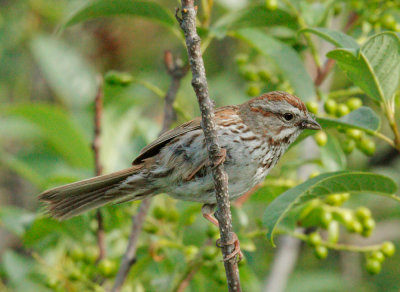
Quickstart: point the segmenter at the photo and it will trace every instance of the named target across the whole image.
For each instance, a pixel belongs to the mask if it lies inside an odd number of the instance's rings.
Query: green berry
[[[335,100],[331,99],[329,99],[325,102],[324,106],[324,110],[329,114],[333,114],[332,115],[336,113],[337,108],[337,104]]]
[[[325,259],[327,257],[328,253],[328,249],[324,246],[316,246],[314,250],[314,252],[315,256],[319,259]]]
[[[321,235],[320,237],[319,233],[315,232],[310,234],[309,233],[308,240],[307,242],[312,246],[316,246],[320,245],[320,244],[322,240],[321,239]]]
[[[347,228],[349,232],[359,233],[361,234],[363,230],[363,226],[360,222],[356,220],[351,220],[347,226],[346,224],[346,228]]]
[[[235,60],[237,64],[237,65],[241,66],[239,65],[246,65],[244,64],[248,63],[249,56],[246,54],[238,54],[237,56],[236,54]]]
[[[333,219],[332,213],[328,211],[324,210],[323,211],[321,214],[320,219],[322,227],[327,228],[329,227],[329,225]]]
[[[369,259],[377,260],[378,262],[382,263],[385,259],[385,254],[384,256],[383,252],[379,251],[374,251],[369,255]]]
[[[79,269],[75,268],[74,268],[69,272],[68,277],[68,279],[72,281],[76,281],[81,279],[82,275]]]
[[[153,210],[153,215],[156,219],[160,220],[166,218],[167,214],[167,212],[165,208],[161,206],[156,206]]]
[[[348,228],[353,225],[353,221],[355,221],[352,211],[351,211],[347,209],[340,209],[334,212],[334,218],[338,221],[345,225]]]
[[[150,224],[145,224],[143,227],[143,231],[145,231],[147,233],[152,234],[156,234],[158,232],[159,228],[157,225],[152,224],[148,223]]]
[[[393,28],[394,31],[396,32],[400,32],[400,23],[396,23]]]
[[[176,209],[172,209],[168,211],[167,216],[167,220],[170,222],[177,222],[179,219],[179,213]]]
[[[251,86],[250,84],[247,90],[247,95],[251,97],[258,96],[260,94],[261,90],[260,86],[259,86],[255,84],[251,84]]]
[[[124,86],[128,85],[133,82],[133,76],[128,73],[121,72],[115,71],[110,71],[105,75],[104,79],[107,84],[113,85]]]
[[[314,101],[310,101],[306,103],[306,106],[309,112],[315,114],[319,113],[318,112],[318,103]]]
[[[372,259],[368,259],[366,265],[366,269],[368,272],[369,273],[373,275],[378,274],[381,270],[381,263],[379,261]]]
[[[350,110],[355,110],[361,107],[362,105],[362,100],[359,98],[353,97],[355,98],[350,98],[346,103]]]
[[[362,206],[358,208],[357,208],[355,212],[356,217],[360,220],[365,220],[371,218],[372,215],[370,209],[366,207]]]
[[[197,254],[199,250],[197,246],[191,245],[190,245],[186,247],[185,246],[184,253],[186,257],[191,259],[192,258]]]
[[[266,70],[260,70],[258,73],[258,75],[260,79],[261,80],[265,82],[269,82],[271,78],[271,74]]]
[[[376,147],[375,142],[371,139],[365,138],[361,140],[358,145],[359,150],[361,150],[364,154],[368,156],[372,156],[375,152],[376,151]]]
[[[339,239],[339,223],[336,221],[331,221],[329,225],[327,230],[328,232],[328,242],[335,243],[337,243]]]
[[[99,262],[98,267],[100,274],[104,276],[105,277],[110,277],[114,275],[117,271],[117,266],[115,262],[108,259],[104,259]]]
[[[314,136],[314,138],[318,146],[322,147],[325,146],[328,140],[327,134],[323,131],[318,131]]]
[[[206,260],[212,260],[216,257],[218,252],[216,248],[213,246],[206,246],[203,251],[203,258]]]
[[[346,200],[349,200],[350,197],[350,193],[341,193],[340,196],[341,194],[342,202],[348,201]]]
[[[341,117],[346,115],[350,113],[350,111],[349,107],[345,104],[338,104],[337,108],[335,113],[337,117]]]
[[[335,206],[339,206],[343,203],[342,200],[342,196],[339,194],[334,194],[327,196],[325,199],[325,203],[329,205]]]
[[[208,224],[207,228],[206,233],[209,238],[213,238],[217,235],[219,234],[219,230],[218,227],[213,224]]]
[[[243,76],[245,80],[250,81],[259,81],[259,75],[255,72],[250,70],[246,70],[245,72],[244,70]]]
[[[355,149],[356,145],[355,141],[351,139],[347,139],[342,142],[342,146],[344,153],[348,154],[353,153],[351,152]]]
[[[389,241],[385,241],[381,246],[381,250],[383,254],[387,257],[390,257],[394,255],[395,251],[395,247],[393,243]]]
[[[98,256],[98,250],[97,248],[93,246],[89,246],[87,249],[86,247],[84,253],[85,253],[84,257],[84,261],[87,263],[93,263],[97,260]]]
[[[372,233],[373,230],[371,229],[363,229],[361,233],[362,236],[365,237],[370,237]]]
[[[266,0],[266,3],[265,1],[267,9],[273,11],[277,9],[278,7],[278,0]]]
[[[79,261],[84,259],[85,258],[85,254],[82,248],[78,247],[75,247],[71,252],[70,254],[72,259],[75,261]]]
[[[376,225],[375,220],[372,218],[367,218],[367,219],[362,221],[363,228],[363,232],[362,235],[366,237],[370,236]]]
[[[385,26],[387,28],[392,29],[396,25],[396,21],[393,15],[389,14],[384,14],[381,20],[381,21],[384,27]]]
[[[356,129],[352,128],[354,129],[347,129],[346,131],[346,135],[350,138],[356,140],[360,140],[363,136],[363,131],[359,130],[360,129]]]

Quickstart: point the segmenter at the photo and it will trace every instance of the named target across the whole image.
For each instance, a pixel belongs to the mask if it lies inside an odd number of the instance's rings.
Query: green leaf
[[[307,72],[299,55],[294,49],[282,42],[270,37],[263,32],[257,29],[244,29],[238,30],[234,35],[245,41],[255,48],[261,53],[267,57],[271,62],[275,62],[277,66],[288,80],[295,92],[303,101],[312,100],[315,96],[315,88],[311,78]]]
[[[277,226],[291,209],[299,204],[311,199],[324,196],[335,193],[341,193],[345,192],[360,193],[364,192],[391,197],[400,201],[400,198],[393,196],[397,189],[396,183],[391,179],[384,176],[371,173],[343,171],[342,172],[324,173],[301,184],[287,191],[278,197],[269,205],[265,211],[263,221],[268,230],[266,235],[274,246],[273,237]]]
[[[159,23],[169,27],[175,26],[176,21],[173,15],[163,7],[157,3],[148,1],[118,0],[98,0],[96,1],[92,1],[87,4],[77,11],[65,22],[64,27],[67,27],[81,22],[100,17],[105,17],[123,15],[129,15],[138,16],[159,22]]]
[[[327,54],[328,57],[336,60],[339,66],[347,75],[352,82],[366,92],[369,97],[379,102],[389,101],[393,96],[399,84],[400,74],[400,39],[395,33],[389,32],[385,32],[371,37],[359,50],[349,49],[337,49],[332,51]]]
[[[317,120],[324,129],[329,128],[336,127],[340,126],[344,128],[355,128],[363,130],[370,133],[378,131],[380,124],[380,119],[372,109],[368,107],[363,106],[338,119],[333,118],[323,117],[317,118]]]
[[[90,144],[85,138],[81,130],[64,112],[61,108],[42,104],[30,104],[28,105],[22,105],[7,107],[2,111],[6,114],[22,117],[38,127],[43,133],[50,145],[68,162],[73,166],[91,169],[93,162],[92,152],[90,148]]]
[[[317,27],[315,28],[308,28],[300,30],[299,33],[312,33],[324,39],[339,48],[344,48],[359,49],[359,46],[355,39],[339,31],[335,30],[328,29],[328,28]]]
[[[220,38],[224,38],[229,30],[235,30],[239,28],[252,27],[276,26],[281,25],[290,28],[297,31],[297,23],[294,18],[290,14],[283,10],[279,9],[272,11],[268,10],[265,5],[258,5],[246,9],[242,9],[231,13],[219,19],[210,29],[210,31]]]
[[[2,151],[0,151],[0,164],[4,165],[15,172],[19,175],[33,184],[38,188],[42,188],[45,183],[45,179],[38,173],[33,169],[24,161],[20,159],[16,156],[14,156]]]
[[[51,87],[63,101],[67,105],[71,107],[82,107],[93,101],[97,91],[96,78],[96,73],[89,63],[76,51],[71,47],[64,43],[60,40],[49,36],[41,36],[34,39],[31,43],[31,49],[36,61],[48,82]]]
[[[347,160],[342,148],[339,143],[337,139],[332,135],[328,135],[328,139],[327,144],[323,147],[320,148],[322,162],[325,168],[330,171],[337,171],[345,169]]]

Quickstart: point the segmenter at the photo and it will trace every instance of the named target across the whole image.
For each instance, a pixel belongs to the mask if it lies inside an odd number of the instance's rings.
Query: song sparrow
[[[106,175],[96,177],[48,190],[40,195],[40,200],[50,203],[48,209],[52,216],[61,219],[66,219],[91,209],[99,207],[111,202],[122,202],[143,199],[161,193],[165,193],[177,199],[204,203],[203,213],[206,218],[216,221],[210,215],[216,202],[213,180],[200,118],[195,119],[165,133],[152,143],[143,149],[130,168]],[[220,144],[225,151],[224,167],[228,175],[230,200],[234,200],[248,191],[263,180],[289,146],[304,129],[321,130],[320,125],[311,117],[302,101],[296,97],[284,92],[271,92],[236,106],[228,106],[216,109],[215,116]]]

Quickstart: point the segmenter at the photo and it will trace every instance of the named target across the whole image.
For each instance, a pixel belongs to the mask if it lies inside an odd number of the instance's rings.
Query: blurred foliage
[[[237,104],[267,91],[284,90],[300,96],[324,128],[321,133],[305,132],[255,192],[232,209],[235,230],[239,236],[246,260],[239,266],[244,291],[261,291],[276,251],[266,238],[283,233],[299,238],[310,246],[302,246],[299,260],[287,286],[287,291],[399,291],[400,255],[394,252],[400,241],[400,209],[395,195],[400,177],[400,137],[398,128],[400,56],[400,4],[396,1],[357,0],[345,1],[280,0],[250,1],[198,1],[198,26],[211,94],[217,105]],[[106,173],[128,167],[141,148],[157,136],[162,124],[163,97],[169,86],[169,78],[163,67],[163,51],[169,50],[187,60],[182,34],[174,17],[175,2],[163,0],[155,1],[1,0],[0,12],[0,291],[107,291],[112,285],[130,233],[131,216],[137,213],[138,202],[103,207],[107,257],[97,264],[96,222],[94,211],[61,223],[44,215],[36,199],[37,194],[50,187],[90,177],[95,172],[92,151],[94,98],[98,89],[98,77],[105,76],[101,158]],[[226,291],[226,281],[219,251],[213,244],[219,232],[202,219],[199,204],[176,201],[162,194],[154,202],[140,238],[136,261],[122,291],[174,291],[192,269],[198,269],[186,291]],[[185,76],[174,106],[178,114],[177,125],[198,115],[198,107],[190,82],[190,76]],[[329,74],[322,84],[314,80],[326,69]],[[308,229],[306,233],[298,232],[295,226]]]

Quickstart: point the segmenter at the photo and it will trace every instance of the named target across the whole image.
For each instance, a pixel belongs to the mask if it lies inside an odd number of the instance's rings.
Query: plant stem
[[[319,72],[320,71],[322,66],[320,58],[317,50],[309,34],[304,34],[304,37],[311,51],[312,56],[317,67],[317,71]],[[300,27],[300,29],[304,29],[308,27],[305,21],[302,17],[301,15],[294,5],[288,0],[283,0],[283,1],[295,16]]]
[[[357,246],[346,244],[342,244],[329,242],[325,241],[321,241],[320,245],[326,247],[330,249],[345,251],[356,252],[361,252],[365,253],[366,252],[370,252],[378,250],[382,247],[380,244],[375,245],[363,246]],[[299,239],[303,241],[307,241],[308,240],[308,236],[302,233],[296,232],[292,232],[288,234]]]
[[[204,65],[201,53],[201,40],[197,33],[196,24],[196,14],[197,10],[194,5],[194,0],[182,0],[182,19],[177,15],[178,11],[177,8],[176,17],[185,35],[187,50],[192,71],[192,85],[197,97],[202,117],[202,124],[210,161],[214,166],[212,170],[218,208],[216,215],[219,223],[223,254],[224,258],[228,257],[234,250],[234,244],[229,244],[232,240],[233,236],[232,229],[232,219],[230,209],[230,204],[228,190],[228,178],[224,168],[223,163],[219,163],[222,151],[218,140],[216,127],[214,119],[214,106],[209,97],[208,87]],[[223,262],[224,264],[227,278],[229,291],[241,291],[238,267],[235,256],[230,259]]]
[[[351,87],[351,88],[340,90],[333,91],[329,93],[328,92],[328,97],[332,99],[336,99],[341,97],[345,97],[360,94],[364,94],[363,90],[357,87]]]
[[[393,140],[394,146],[393,147],[400,151],[400,134],[398,126],[396,122],[394,111],[394,106],[389,106],[391,105],[386,102],[382,102],[381,104],[384,112],[388,121],[390,128],[391,128],[394,135],[394,142]]]
[[[94,153],[95,167],[95,172],[96,176],[102,175],[103,168],[101,163],[100,156],[100,148],[101,140],[100,142],[101,130],[101,125],[103,106],[103,81],[102,77],[98,77],[98,88],[94,103],[95,107],[94,124],[94,136],[92,144],[92,148]],[[99,250],[99,255],[96,262],[98,262],[105,258],[106,254],[105,241],[105,234],[102,214],[100,209],[96,210],[97,228],[96,234]]]

